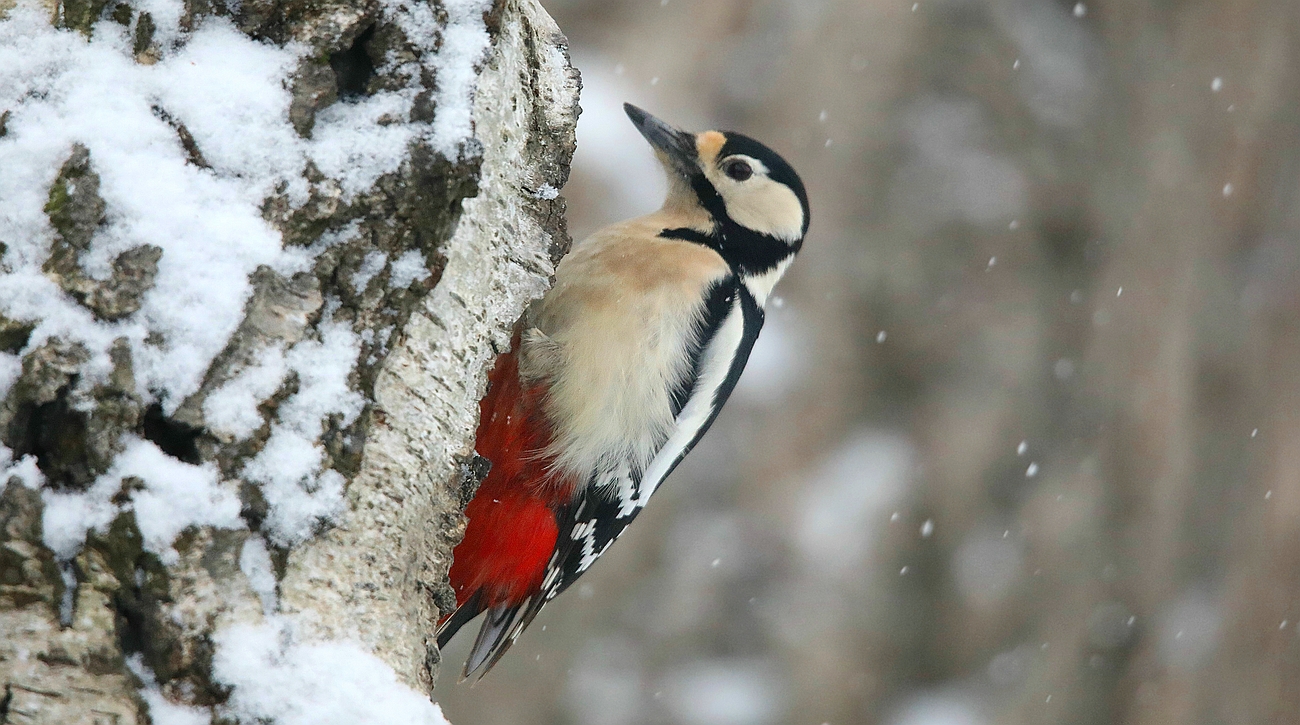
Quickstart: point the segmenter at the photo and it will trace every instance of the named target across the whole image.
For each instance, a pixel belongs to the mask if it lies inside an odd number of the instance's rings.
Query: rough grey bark
[[[88,357],[82,347],[55,339],[28,351],[28,325],[0,317],[0,342],[7,352],[23,352],[21,376],[0,407],[0,436],[16,456],[35,455],[49,487],[79,491],[112,466],[123,434],[135,433],[183,461],[216,463],[225,479],[239,479],[243,465],[265,445],[279,406],[294,390],[292,379],[260,409],[264,425],[240,442],[204,427],[204,400],[249,365],[261,350],[315,337],[326,300],[337,301],[332,317],[359,332],[392,328],[390,337],[366,336],[350,383],[366,400],[366,411],[352,424],[326,430],[327,465],[347,478],[347,509],[340,520],[301,545],[273,548],[280,609],[307,638],[345,637],[364,643],[413,688],[431,688],[439,657],[431,635],[438,615],[454,602],[445,578],[452,548],[464,529],[460,509],[481,471],[471,449],[487,364],[509,345],[511,327],[529,301],[547,288],[555,264],[568,247],[563,201],[550,191],[563,186],[574,146],[578,83],[562,36],[536,0],[497,0],[484,18],[493,43],[478,79],[473,118],[480,151],[451,162],[417,142],[400,170],[345,203],[338,181],[315,174],[308,204],[293,209],[286,198],[267,198],[263,214],[282,232],[285,245],[311,246],[324,232],[354,225],[355,233],[321,253],[312,272],[287,278],[265,267],[256,271],[244,321],[208,371],[201,388],[169,416],[142,401],[135,388],[130,349],[124,342],[112,349],[113,373],[95,387],[78,384]],[[13,478],[0,484],[0,723],[148,723],[138,678],[125,666],[125,657],[138,652],[171,701],[202,706],[219,705],[231,693],[212,678],[213,633],[231,623],[260,621],[264,606],[239,566],[240,550],[268,513],[256,485],[240,487],[247,530],[188,529],[174,542],[180,560],[169,565],[145,550],[131,512],[121,514],[104,534],[93,534],[65,572],[43,543],[41,493]],[[290,117],[299,134],[310,135],[316,113],[346,92],[368,92],[396,83],[357,59],[416,52],[399,27],[386,23],[375,2],[188,2],[183,28],[208,15],[228,16],[249,36],[275,43],[298,41],[317,50],[297,71]],[[146,245],[119,256],[107,281],[88,278],[76,260],[104,213],[92,156],[78,147],[60,170],[45,209],[58,236],[44,272],[101,320],[130,315],[151,285],[160,250]],[[93,22],[108,18],[132,27],[137,61],[153,62],[152,19],[103,0],[67,0],[53,11],[57,23],[91,34]],[[403,289],[390,289],[384,269],[359,291],[349,282],[373,249],[395,256],[418,249],[432,275]],[[207,163],[183,125],[173,124],[192,164]],[[437,114],[430,97],[439,79],[425,76],[417,113]]]

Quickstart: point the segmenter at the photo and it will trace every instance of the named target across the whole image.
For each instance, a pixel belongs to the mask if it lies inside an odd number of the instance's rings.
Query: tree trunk
[[[143,4],[66,0],[55,6],[0,2],[0,228],[0,438],[0,723],[343,722],[438,722],[426,695],[437,673],[436,620],[455,603],[445,574],[464,523],[460,511],[485,470],[472,445],[487,364],[509,345],[512,326],[528,303],[543,292],[569,242],[559,196],[574,146],[578,84],[563,37],[535,0],[416,2],[213,0]]]

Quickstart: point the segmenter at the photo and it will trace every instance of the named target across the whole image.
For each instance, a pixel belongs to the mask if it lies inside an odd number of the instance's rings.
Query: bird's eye
[[[753,172],[751,166],[746,162],[742,160],[733,160],[725,164],[724,172],[731,178],[737,181],[744,181],[751,177]]]

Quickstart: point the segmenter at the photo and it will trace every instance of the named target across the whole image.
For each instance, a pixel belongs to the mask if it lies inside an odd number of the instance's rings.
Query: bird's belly
[[[560,339],[565,362],[551,382],[546,409],[555,434],[551,448],[558,466],[582,481],[625,462],[641,471],[668,437],[674,422],[672,394],[689,373],[687,349],[695,332],[695,314],[683,314],[664,305],[643,306],[635,316],[622,315],[604,325],[588,325]]]

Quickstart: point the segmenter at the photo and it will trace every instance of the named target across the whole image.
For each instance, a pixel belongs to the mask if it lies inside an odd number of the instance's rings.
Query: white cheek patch
[[[768,168],[759,160],[740,153],[727,158],[744,160],[754,169],[754,175],[745,181],[739,182],[727,176],[716,168],[705,168],[705,174],[722,198],[729,217],[742,226],[789,243],[797,242],[803,235],[803,207],[795,193],[788,187],[767,177]]]
[[[791,188],[765,177],[756,176],[743,183],[732,182],[730,186],[719,189],[729,216],[740,225],[758,232],[792,243],[801,238],[803,229],[803,207]]]

